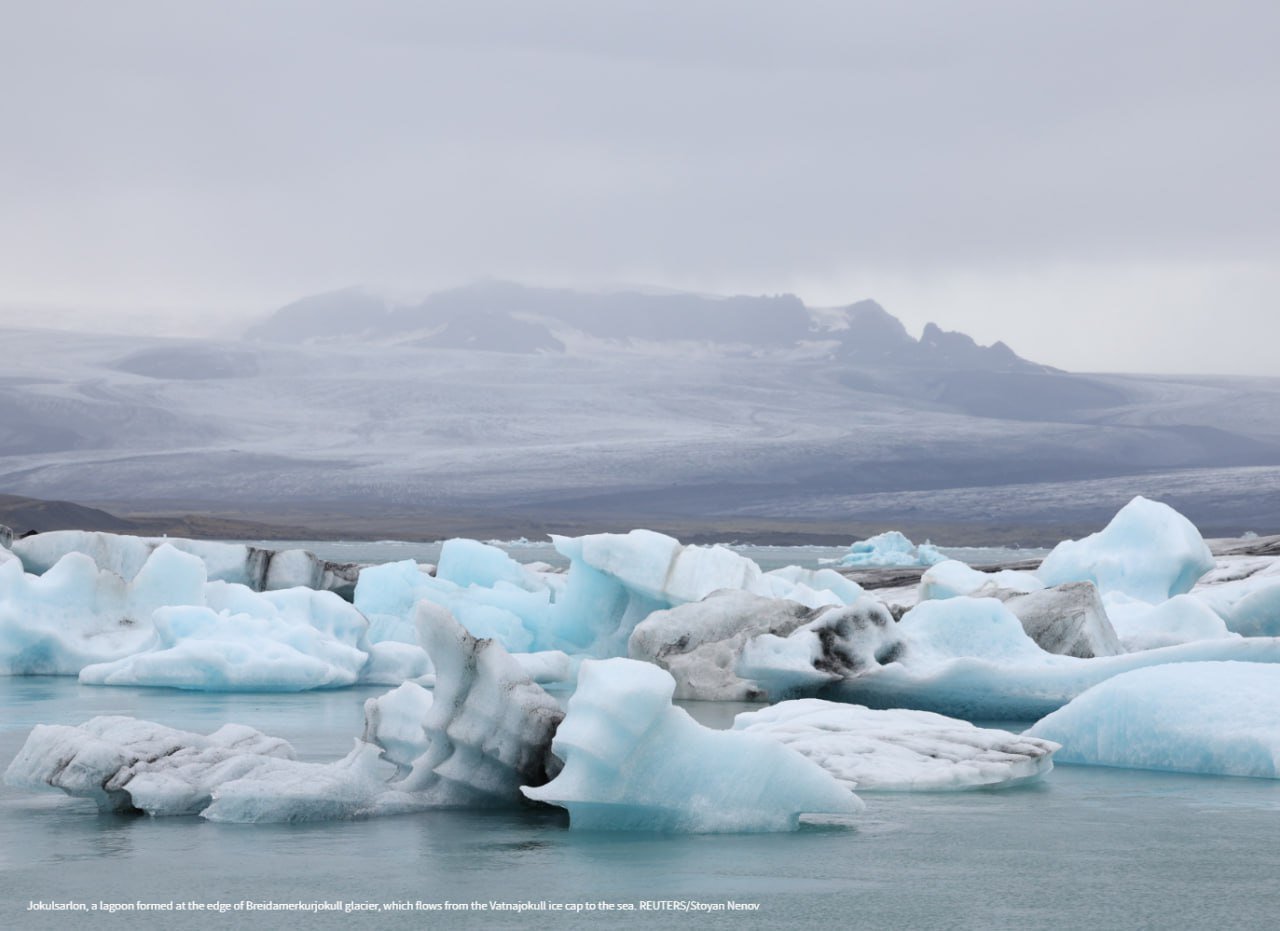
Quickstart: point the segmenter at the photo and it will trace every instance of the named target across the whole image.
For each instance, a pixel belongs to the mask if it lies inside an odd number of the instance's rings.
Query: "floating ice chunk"
[[[80,672],[80,681],[85,684],[151,686],[210,691],[296,691],[352,685],[358,680],[369,656],[353,643],[337,639],[306,623],[279,616],[261,617],[217,613],[206,607],[177,607],[157,609],[152,616],[158,640],[154,647],[107,663],[87,665]]]
[[[864,807],[855,794],[807,759],[773,740],[749,734],[711,730],[696,723],[686,712],[670,705],[675,683],[669,673],[650,664],[621,659],[583,662],[577,690],[569,702],[569,710],[556,735],[552,749],[566,762],[563,771],[545,786],[524,788],[527,797],[569,808],[571,828],[684,832],[734,832],[795,830],[803,813],[855,814]]]
[[[142,810],[154,814],[193,814],[207,806],[214,786],[280,760],[293,760],[293,751],[289,744],[242,725],[228,724],[207,737],[128,717],[104,715],[77,727],[42,725],[36,726],[4,775],[7,784],[30,788],[48,786],[61,789],[71,795],[92,799],[102,811]]]
[[[865,596],[852,606],[810,608],[789,600],[766,598],[743,591],[721,591],[699,602],[653,613],[636,627],[628,644],[629,657],[654,663],[671,672],[677,683],[677,699],[757,701],[818,687],[847,675],[865,663],[887,661],[898,643],[892,618],[882,604]]]
[[[1222,619],[1204,602],[1189,595],[1179,595],[1155,605],[1115,591],[1104,599],[1107,613],[1125,649],[1129,651],[1146,650],[1178,644],[1233,636]]]
[[[1138,496],[1124,506],[1104,529],[1079,541],[1065,541],[1057,545],[1035,573],[1048,585],[1085,580],[1093,581],[1104,595],[1117,592],[1154,604],[1190,591],[1200,577],[1215,567],[1213,557],[1193,523],[1169,506]]]
[[[280,589],[302,586],[351,593],[358,569],[354,565],[326,562],[303,550],[275,551],[246,545],[172,538],[150,538],[99,532],[67,530],[38,533],[14,542],[13,548],[29,572],[42,575],[68,553],[82,553],[91,557],[99,568],[113,572],[127,581],[133,580],[155,550],[166,545],[199,558],[205,565],[208,578],[244,585],[256,591]]]
[[[1082,694],[1065,707],[1038,722],[1027,734],[1063,744],[1058,756],[1059,762],[1280,779],[1280,720],[1275,713],[1280,704],[1280,666],[1242,662],[1203,662],[1146,668],[1118,675]]]
[[[1090,687],[1123,672],[1155,665],[1213,660],[1240,660],[1268,663],[1280,663],[1280,638],[1228,638],[1207,640],[1122,655],[1084,659],[1044,652],[1027,636],[1017,618],[996,599],[957,598],[922,603],[902,617],[897,629],[906,644],[897,661],[869,668],[857,676],[828,685],[831,696],[876,708],[917,708],[974,720],[1034,720],[1057,709]]]
[[[405,682],[398,687],[378,697],[368,699],[364,704],[365,726],[361,740],[379,747],[383,759],[396,765],[399,776],[409,773],[415,759],[425,751],[430,739],[425,727],[426,718],[434,701],[433,692],[412,682]]]
[[[529,678],[522,666],[494,640],[478,640],[446,615],[427,610],[418,613],[419,637],[436,665],[437,676],[433,701],[422,723],[428,742],[397,788],[406,792],[427,794],[436,805],[465,806],[510,804],[521,800],[520,786],[541,786],[559,767],[550,751],[552,737],[564,714],[555,700]]]
[[[895,530],[882,533],[852,544],[839,561],[839,565],[850,568],[925,567],[940,563],[948,558],[927,542],[917,546],[901,532]]]
[[[1000,590],[993,592],[1020,621],[1025,632],[1046,652],[1083,658],[1116,655],[1127,651],[1120,641],[1094,583],[1085,581],[1065,584],[1023,594]]]
[[[699,700],[764,700],[766,691],[757,682],[738,676],[737,668],[743,647],[751,638],[767,633],[785,636],[812,619],[819,611],[788,600],[767,598],[742,591],[721,591],[701,601],[653,613],[635,627],[627,645],[630,658],[656,664],[669,671],[676,680],[675,698]]]
[[[427,806],[423,799],[401,793],[387,785],[385,768],[375,746],[358,741],[346,758],[330,763],[279,761],[258,767],[237,778],[223,782],[214,789],[212,803],[200,813],[208,821],[241,823],[294,822],[353,819],[419,810]]]
[[[154,565],[129,584],[110,571],[100,570],[88,555],[70,553],[42,576],[24,574],[22,565],[14,560],[0,565],[0,675],[75,675],[87,664],[114,660],[153,646],[156,636],[150,617],[156,606],[167,603],[194,604],[203,603],[203,567],[198,560],[169,548],[160,548],[151,559]]]
[[[1002,570],[992,573],[986,573],[972,568],[957,560],[945,560],[930,567],[922,576],[919,587],[919,601],[938,600],[963,596],[980,596],[991,593],[998,589],[1016,593],[1028,593],[1045,588],[1045,583],[1034,574],[1015,570]]]
[[[517,653],[511,654],[532,681],[540,684],[563,683],[571,682],[576,674],[576,664],[573,658],[559,649],[529,653]]]
[[[868,670],[899,659],[905,646],[888,608],[868,595],[849,606],[826,608],[783,638],[768,632],[745,641],[735,669],[739,676],[756,681],[765,695],[775,699],[807,694],[827,684],[863,674]]]
[[[435,574],[437,578],[449,581],[460,587],[476,586],[492,588],[501,581],[529,591],[544,591],[546,586],[538,576],[514,560],[500,548],[468,539],[456,538],[446,541],[442,546]]]
[[[1232,631],[1248,637],[1264,636],[1268,637],[1280,635],[1280,580],[1266,587],[1260,587],[1235,602],[1230,608],[1225,619],[1226,626]]]
[[[396,685],[430,675],[434,669],[425,650],[415,645],[390,641],[385,641],[366,645],[368,660],[359,673],[359,681],[364,684]]]
[[[760,711],[740,713],[734,720],[733,730],[770,737],[806,756],[847,786],[864,790],[939,790],[1005,786],[1036,779],[1051,770],[1056,743],[1020,736],[1001,730],[979,728],[969,723],[927,712],[903,710],[871,710],[861,706],[812,699],[786,701]]]

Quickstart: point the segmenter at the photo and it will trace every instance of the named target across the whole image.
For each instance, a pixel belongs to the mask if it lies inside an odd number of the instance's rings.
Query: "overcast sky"
[[[816,305],[874,297],[917,331],[928,319],[1069,369],[1275,373],[1280,334],[1280,3],[1263,2],[743,2],[236,2],[0,0],[0,324],[61,321],[68,307],[120,325],[163,314],[165,331],[211,332],[308,293],[359,283],[422,292],[486,275],[561,286],[632,282],[716,292],[794,292]]]

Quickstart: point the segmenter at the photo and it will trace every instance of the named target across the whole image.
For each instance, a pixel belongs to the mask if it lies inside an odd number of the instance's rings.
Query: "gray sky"
[[[421,292],[487,275],[557,285],[637,282],[715,292],[794,292],[816,305],[874,297],[916,330],[929,319],[1065,368],[1279,373],[1280,295],[1280,3],[1263,2],[674,2],[237,2],[0,0],[0,323],[56,321],[67,307],[126,325],[161,317],[164,331],[210,332],[308,293],[360,282]]]

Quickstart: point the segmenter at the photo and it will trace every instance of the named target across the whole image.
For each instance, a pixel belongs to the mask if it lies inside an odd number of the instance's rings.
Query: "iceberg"
[[[78,675],[84,684],[166,687],[210,691],[291,691],[348,686],[357,683],[370,655],[358,648],[360,627],[342,639],[325,633],[305,621],[279,616],[219,613],[204,607],[174,607],[158,609],[151,617],[158,640],[153,647],[111,662],[85,666]]]
[[[241,725],[228,725],[208,737],[126,717],[98,717],[78,727],[38,725],[4,775],[9,784],[30,787],[48,786],[94,800],[105,811],[141,810],[156,815],[198,814],[210,820],[239,822],[300,821],[363,817],[442,807],[528,805],[519,787],[542,785],[561,765],[550,751],[552,735],[564,714],[554,700],[524,675],[521,666],[492,641],[476,641],[444,615],[427,614],[424,634],[439,658],[436,694],[410,682],[365,704],[365,730],[348,757],[329,763],[298,762],[288,744]]]
[[[1094,584],[1088,581],[1069,583],[1022,594],[999,589],[993,593],[1020,621],[1024,630],[1043,650],[1052,653],[1085,658],[1115,655],[1126,652]]]
[[[894,568],[927,567],[944,561],[948,558],[927,542],[918,546],[899,531],[888,531],[854,543],[838,561],[839,566],[846,568]]]
[[[1106,611],[1125,649],[1129,651],[1139,651],[1197,641],[1235,637],[1221,617],[1201,600],[1187,594],[1179,595],[1154,605],[1115,591],[1104,598]]]
[[[281,760],[292,761],[295,755],[289,743],[241,725],[228,724],[207,737],[124,716],[101,716],[77,727],[38,724],[6,771],[4,780],[11,785],[32,788],[48,786],[60,789],[70,795],[93,800],[103,812],[137,810],[155,814],[195,814],[211,803],[214,786]]]
[[[354,603],[370,620],[370,643],[391,640],[414,643],[413,611],[425,600],[449,611],[473,636],[498,639],[511,653],[540,653],[551,651],[597,658],[622,655],[636,625],[654,612],[697,601],[718,590],[741,590],[771,598],[786,598],[811,607],[851,603],[863,593],[860,586],[832,570],[789,567],[764,573],[754,562],[723,547],[684,546],[671,537],[640,529],[626,534],[596,534],[576,538],[552,537],[557,549],[571,561],[567,573],[537,572],[516,562],[498,548],[466,539],[446,541],[434,576],[410,560],[362,569],[355,591]]]
[[[862,791],[929,791],[1009,786],[1037,779],[1051,770],[1056,744],[1051,741],[1016,735],[1005,731],[976,727],[970,723],[927,712],[906,710],[879,710],[810,698],[783,702],[759,711],[739,713],[734,720],[733,730],[774,738],[812,760],[838,780]]]
[[[1275,713],[1280,704],[1280,667],[1246,662],[1202,662],[1140,669],[1115,676],[1087,691],[1031,728],[1026,735],[1061,743],[1058,760],[1067,763],[1280,779],[1280,720]]]
[[[698,602],[656,612],[637,625],[627,646],[630,658],[654,663],[670,672],[676,681],[676,699],[763,701],[797,692],[811,691],[875,663],[889,661],[900,647],[892,617],[881,603],[865,595],[850,606],[809,607],[784,599],[768,598],[743,591],[720,591]]]
[[[1213,557],[1195,525],[1168,505],[1138,496],[1124,506],[1102,530],[1078,541],[1063,541],[1054,548],[1035,573],[1047,585],[1086,580],[1094,582],[1103,595],[1118,593],[1153,604],[1190,591],[1200,577],[1214,568]]]
[[[1109,678],[1135,669],[1166,664],[1232,660],[1266,663],[1280,663],[1280,638],[1225,638],[1192,642],[1132,653],[1084,659],[1045,652],[1027,635],[1017,617],[996,598],[959,598],[920,603],[897,623],[903,647],[893,662],[867,667],[856,677],[840,679],[823,689],[820,696],[875,708],[909,708],[932,711],[971,720],[1035,720],[1058,709],[1086,690]]]
[[[795,830],[802,814],[854,815],[865,807],[856,794],[817,765],[777,741],[753,734],[707,729],[671,703],[676,683],[669,673],[650,664],[620,658],[584,661],[566,716],[555,736],[552,749],[564,762],[564,769],[545,786],[522,789],[527,797],[568,808],[571,829],[710,833]]]
[[[87,664],[113,661],[149,648],[157,640],[150,616],[159,606],[204,604],[204,569],[199,560],[165,546],[156,551],[130,583],[113,572],[99,569],[90,556],[71,552],[40,577],[24,573],[22,564],[15,559],[0,564],[0,675],[76,675]]]
[[[0,675],[78,675],[85,684],[159,686],[201,690],[261,690],[282,691],[345,686],[361,681],[395,684],[430,672],[426,655],[417,644],[368,644],[365,616],[334,592],[299,588],[259,592],[237,583],[207,580],[205,563],[198,557],[164,544],[151,551],[130,581],[99,567],[88,554],[69,552],[42,575],[26,574],[17,560],[0,563]]]
[[[1001,590],[1020,595],[1044,589],[1046,583],[1033,573],[1016,570],[1001,570],[989,573],[974,569],[959,560],[945,560],[930,567],[921,577],[918,592],[918,601],[937,600],[966,596],[980,597]]]
[[[13,542],[12,550],[22,561],[27,572],[42,575],[69,553],[82,553],[92,558],[99,569],[110,571],[131,582],[157,548],[167,545],[204,561],[208,579],[245,585],[256,592],[300,587],[335,591],[350,597],[358,571],[358,566],[325,561],[304,550],[275,551],[247,545],[166,537],[152,538],[101,532],[62,530],[38,533]]]

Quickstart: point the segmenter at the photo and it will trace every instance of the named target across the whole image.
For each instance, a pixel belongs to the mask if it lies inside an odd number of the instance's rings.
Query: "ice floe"
[[[1276,778],[1280,776],[1280,666],[1241,662],[1202,662],[1146,668],[1118,675],[1087,691],[1031,728],[1026,734],[1060,743],[1059,762],[1197,773]]]
[[[873,710],[860,706],[813,699],[786,701],[759,711],[741,713],[734,718],[734,730],[776,739],[810,759],[851,788],[867,791],[944,790],[1007,786],[1037,779],[1051,770],[1056,745],[1050,741],[1017,735],[1003,730],[976,727],[970,723],[928,712],[904,710]]]

